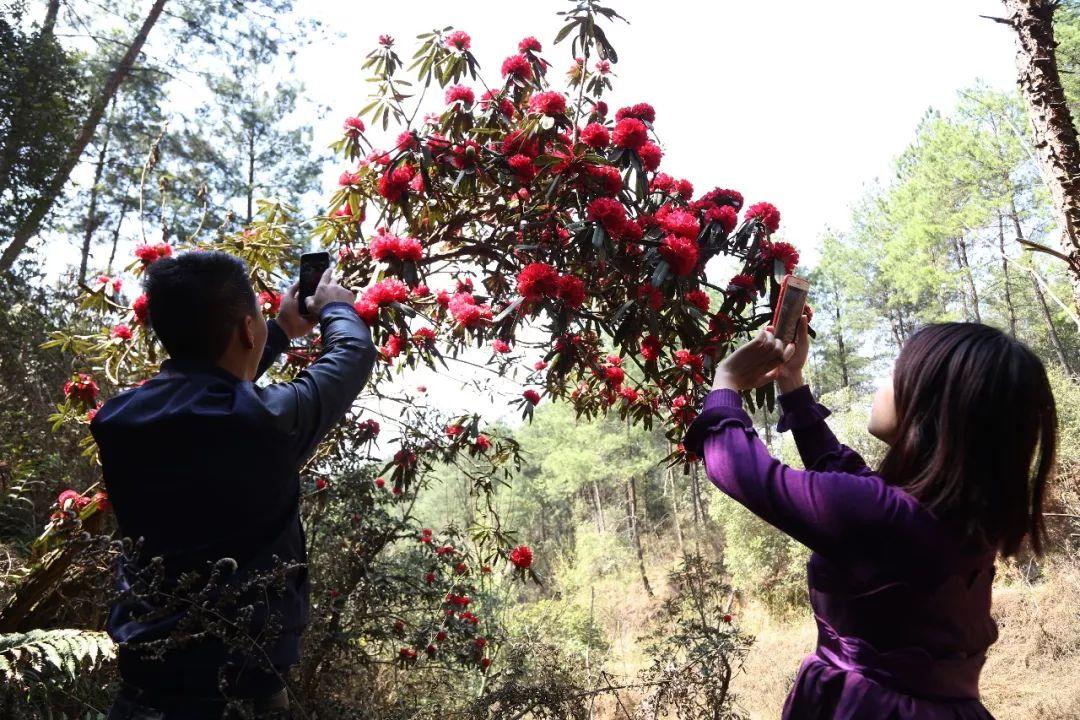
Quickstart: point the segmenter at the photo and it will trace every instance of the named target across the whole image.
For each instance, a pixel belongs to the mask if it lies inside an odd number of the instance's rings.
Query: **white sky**
[[[910,0],[902,2],[771,0],[750,3],[742,0],[643,2],[610,1],[632,24],[615,23],[608,34],[620,54],[611,106],[647,100],[657,109],[656,129],[666,154],[660,170],[691,180],[700,191],[723,185],[743,191],[748,203],[768,199],[782,211],[782,234],[812,261],[824,226],[843,227],[865,184],[889,171],[889,161],[910,142],[916,125],[929,106],[948,108],[954,101],[956,91],[979,78],[1002,89],[1015,85],[1012,38],[1007,28],[978,16],[1002,13],[998,0]],[[298,14],[313,14],[342,35],[304,49],[296,67],[316,104],[333,109],[316,123],[316,143],[323,146],[339,136],[341,119],[363,106],[368,91],[360,65],[381,32],[393,35],[403,59],[413,54],[416,34],[451,24],[470,33],[485,79],[498,83],[501,62],[524,36],[534,35],[542,42],[557,83],[571,62],[568,42],[550,45],[562,22],[554,13],[572,6],[564,0],[439,2],[434,1],[330,3],[320,0],[297,0]],[[323,181],[329,189],[341,168],[331,165]]]

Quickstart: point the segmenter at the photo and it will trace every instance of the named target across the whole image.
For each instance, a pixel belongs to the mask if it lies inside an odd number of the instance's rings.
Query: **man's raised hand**
[[[329,267],[323,274],[315,291],[307,300],[307,307],[311,317],[318,317],[323,307],[334,302],[343,302],[351,304],[355,303],[355,293],[339,284],[332,279],[332,271]]]
[[[314,319],[309,319],[300,314],[298,295],[299,289],[299,283],[293,283],[285,293],[276,319],[278,324],[290,339],[295,339],[309,334],[314,327]]]

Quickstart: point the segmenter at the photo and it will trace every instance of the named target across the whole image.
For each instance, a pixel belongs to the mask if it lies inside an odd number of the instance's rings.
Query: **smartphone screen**
[[[786,344],[794,341],[796,334],[799,319],[803,313],[808,294],[809,283],[802,279],[789,276],[785,281],[778,301],[778,305],[774,320],[774,333],[776,337]]]
[[[309,315],[305,299],[313,295],[323,274],[330,265],[330,257],[328,252],[315,252],[313,253],[305,253],[301,256],[298,295],[298,300],[301,314]]]

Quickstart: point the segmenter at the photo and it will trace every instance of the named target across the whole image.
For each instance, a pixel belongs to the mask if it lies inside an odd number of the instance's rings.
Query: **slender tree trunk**
[[[702,508],[700,496],[700,485],[696,462],[691,466],[690,478],[691,500],[693,521],[696,529],[703,518]]]
[[[645,591],[650,597],[654,595],[646,573],[643,552],[637,520],[636,511],[636,502],[635,479],[632,474],[626,481],[626,505],[629,528],[632,544],[638,557],[640,573]]]
[[[999,248],[1001,256],[1001,261],[1004,285],[1004,294],[1009,322],[1010,333],[1011,337],[1016,338],[1017,320],[1016,313],[1012,297],[1010,283],[1009,263],[1005,251],[1005,243],[1004,220],[1000,210],[997,214],[999,233]]]
[[[592,484],[593,497],[596,510],[598,531],[602,533],[606,532],[606,526],[602,503],[597,482],[594,480]]]
[[[248,156],[247,208],[247,212],[245,225],[249,225],[253,219],[253,199],[255,188],[255,162],[256,158],[255,149],[255,134],[254,127],[249,129]]]
[[[42,34],[53,34],[61,0],[49,0],[45,17],[42,24]]]
[[[124,220],[129,209],[129,205],[126,199],[121,202],[120,214],[116,224],[113,230],[111,244],[111,249],[106,273],[111,275],[117,249],[119,237]]]
[[[1053,23],[1054,11],[1060,3],[1055,0],[1004,0],[1008,18],[998,20],[1010,26],[1016,34],[1018,84],[1027,105],[1034,136],[1034,145],[1044,180],[1049,190],[1060,228],[1061,257],[1067,263],[1072,282],[1074,304],[1080,312],[1080,143],[1070,113],[1056,62]]]
[[[685,556],[685,548],[684,541],[679,514],[678,497],[678,490],[676,485],[674,467],[667,469],[665,475],[671,492],[672,512],[678,550],[680,556]]]
[[[1048,338],[1062,366],[1069,375],[1075,376],[1075,372],[1068,361],[1068,357],[1058,334],[1044,294],[1038,280],[1032,273],[1028,273],[1047,330]],[[1021,242],[1025,239],[1015,203],[1015,199],[1010,196],[1010,214],[1017,240]]]
[[[79,284],[85,284],[88,262],[93,236],[101,222],[97,216],[97,202],[100,184],[107,155],[111,131],[111,122],[107,122],[95,166],[95,170],[86,217],[79,272]],[[115,111],[115,98],[111,107]]]
[[[83,152],[93,137],[109,103],[129,73],[149,34],[162,12],[167,0],[155,0],[142,25],[121,59],[110,73],[102,90],[90,107],[89,113],[73,143],[69,148],[62,163],[47,186],[16,230],[11,241],[0,256],[0,273],[10,270],[18,256],[25,248],[30,239],[38,233],[42,222],[59,198]]]
[[[967,255],[967,244],[962,235],[954,239],[954,245],[957,251],[959,264],[967,285],[967,291],[969,295],[971,303],[971,311],[975,322],[981,323],[981,314],[979,308],[979,301],[977,289],[974,282],[973,275]]]
[[[841,319],[841,312],[838,294],[833,296],[836,302],[835,313],[836,324],[834,330],[834,334],[836,339],[842,379],[842,387],[846,388],[850,386],[850,380],[848,364],[847,353],[843,335]]]

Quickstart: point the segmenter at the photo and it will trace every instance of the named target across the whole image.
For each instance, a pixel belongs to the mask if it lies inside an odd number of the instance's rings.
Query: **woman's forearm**
[[[787,393],[801,387],[806,384],[801,369],[791,374],[779,374],[776,379],[777,388],[781,394]]]

